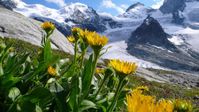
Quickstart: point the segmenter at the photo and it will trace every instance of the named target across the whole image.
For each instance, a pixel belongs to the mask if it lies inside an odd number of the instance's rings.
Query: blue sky
[[[117,15],[124,12],[128,6],[132,5],[133,3],[140,2],[144,4],[149,7],[151,6],[155,8],[159,7],[162,4],[163,0],[23,0],[24,2],[29,4],[33,4],[37,3],[38,4],[42,4],[48,7],[49,7],[53,8],[58,9],[68,3],[78,2],[83,3],[93,8],[99,12],[105,12],[109,13],[113,15]]]

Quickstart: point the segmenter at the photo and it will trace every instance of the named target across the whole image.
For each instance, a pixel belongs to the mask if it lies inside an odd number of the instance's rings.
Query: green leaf
[[[34,91],[33,89],[31,93],[24,96],[23,97],[22,99],[25,101],[29,101],[35,104],[40,104],[38,105],[42,108],[46,106],[50,101],[51,103],[52,98],[53,99],[52,95],[48,89],[41,87],[37,87],[39,88],[35,88]]]
[[[9,108],[7,112],[35,112],[36,105],[33,103],[29,101],[25,101],[21,99],[17,102],[16,102],[11,106]]]
[[[5,89],[9,89],[7,90],[11,89],[9,88],[13,86],[20,81],[21,81],[21,78],[19,77],[13,77],[13,75],[11,74],[9,75],[8,75],[5,77],[3,79],[1,83],[3,88]]]
[[[69,108],[67,108],[66,100],[66,96],[65,91],[64,92],[56,93],[55,96],[55,100],[57,108],[57,112],[65,112],[69,111]]]
[[[20,97],[20,90],[18,88],[14,87],[10,89],[8,96],[11,100],[12,99],[13,102],[19,95]]]
[[[98,101],[96,102],[99,104],[103,104],[101,103],[107,102],[114,97],[115,93],[112,92],[107,94],[106,95],[105,97]]]
[[[35,111],[38,112],[43,112],[41,108],[40,108],[37,104],[36,107]]]
[[[73,77],[72,80],[72,88],[71,86],[72,90],[70,94],[69,103],[69,104],[73,111],[76,111],[74,110],[78,111],[78,102],[79,98],[78,100],[79,92],[79,87],[78,89],[79,84],[79,81],[77,75]]]
[[[22,102],[21,102],[19,106],[20,108],[20,112],[35,112],[36,105],[33,103],[29,101],[24,101]]]
[[[89,59],[86,64],[82,75],[83,75],[83,77],[82,81],[83,79],[82,84],[84,85],[82,89],[83,90],[83,94],[85,97],[88,93],[90,89],[91,81],[93,77],[92,74],[93,76],[93,70],[92,72],[93,68],[92,70],[93,66],[92,62],[93,60],[93,55],[90,55]]]
[[[54,93],[57,93],[63,91],[64,89],[57,81],[53,81],[53,82],[48,84],[49,88],[50,91]]]
[[[88,100],[84,100],[81,102],[81,106],[80,111],[82,111],[87,110],[92,108],[96,108],[96,104],[93,102]]]
[[[3,68],[2,63],[0,63],[0,77],[4,75],[4,71]]]

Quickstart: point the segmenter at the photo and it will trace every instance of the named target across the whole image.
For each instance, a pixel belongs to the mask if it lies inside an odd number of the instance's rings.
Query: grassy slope
[[[135,76],[130,76],[129,78],[130,80],[129,87],[143,86],[147,86],[151,89],[150,90],[149,94],[156,96],[158,97],[156,98],[180,98],[190,100],[192,101],[195,107],[195,108],[197,107],[199,107],[199,99],[196,99],[195,96],[199,96],[199,88],[196,88],[188,89],[178,85],[164,84],[156,82],[152,82],[148,81],[143,78]],[[38,51],[42,49],[41,48],[37,46],[30,44],[30,43],[15,39],[7,38],[4,39],[0,38],[0,41],[4,41],[7,44],[12,44],[16,51],[20,53],[26,52],[30,53],[32,57],[34,57],[38,55]],[[71,56],[66,53],[58,50],[53,50],[53,52],[59,55],[63,58],[68,57],[70,57]],[[198,110],[195,111],[199,111],[199,108],[196,109]]]
[[[194,105],[195,110],[198,112],[199,110],[199,99],[198,99],[194,97],[199,96],[199,88],[189,88],[189,89],[179,85],[168,84],[164,83],[160,83],[152,81],[148,81],[145,79],[140,77],[134,76],[129,76],[130,81],[129,85],[130,87],[143,86],[148,86],[150,90],[149,93],[151,95],[157,96],[156,97],[157,99],[161,98],[165,98],[174,99],[172,98],[179,99],[183,99],[190,100]]]
[[[35,45],[29,43],[18,39],[8,38],[1,38],[0,36],[0,41],[4,41],[6,44],[7,45],[12,45],[10,46],[14,47],[15,51],[20,54],[25,52],[30,53],[31,57],[35,57],[39,55],[37,54],[42,50],[41,47],[39,47]],[[54,53],[58,55],[62,58],[69,57],[70,55],[62,51],[58,50],[53,50]]]

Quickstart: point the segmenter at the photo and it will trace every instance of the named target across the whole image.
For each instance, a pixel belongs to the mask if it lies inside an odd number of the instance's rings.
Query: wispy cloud
[[[65,5],[65,1],[63,0],[45,0],[45,1],[56,4],[57,5],[60,7],[63,7]]]
[[[124,10],[125,5],[121,5],[119,6],[112,2],[114,1],[111,0],[103,0],[101,4],[102,7],[106,8],[115,9],[119,14],[120,12],[120,14],[125,12],[125,8]]]
[[[156,3],[151,6],[152,8],[157,9],[158,9],[163,5],[164,1],[165,0],[159,0],[161,1],[156,0],[152,0],[156,2]]]

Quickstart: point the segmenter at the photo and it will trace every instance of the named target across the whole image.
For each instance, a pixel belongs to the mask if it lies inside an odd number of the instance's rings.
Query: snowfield
[[[138,64],[139,67],[148,68],[163,69],[167,69],[162,67],[161,67],[155,64],[145,61],[141,59],[139,59],[131,55],[126,51],[127,45],[125,42],[126,41],[116,41],[118,42],[113,42],[109,44],[106,46],[104,52],[107,48],[108,50],[102,57],[102,59],[119,59],[130,62],[136,62],[134,63]]]

